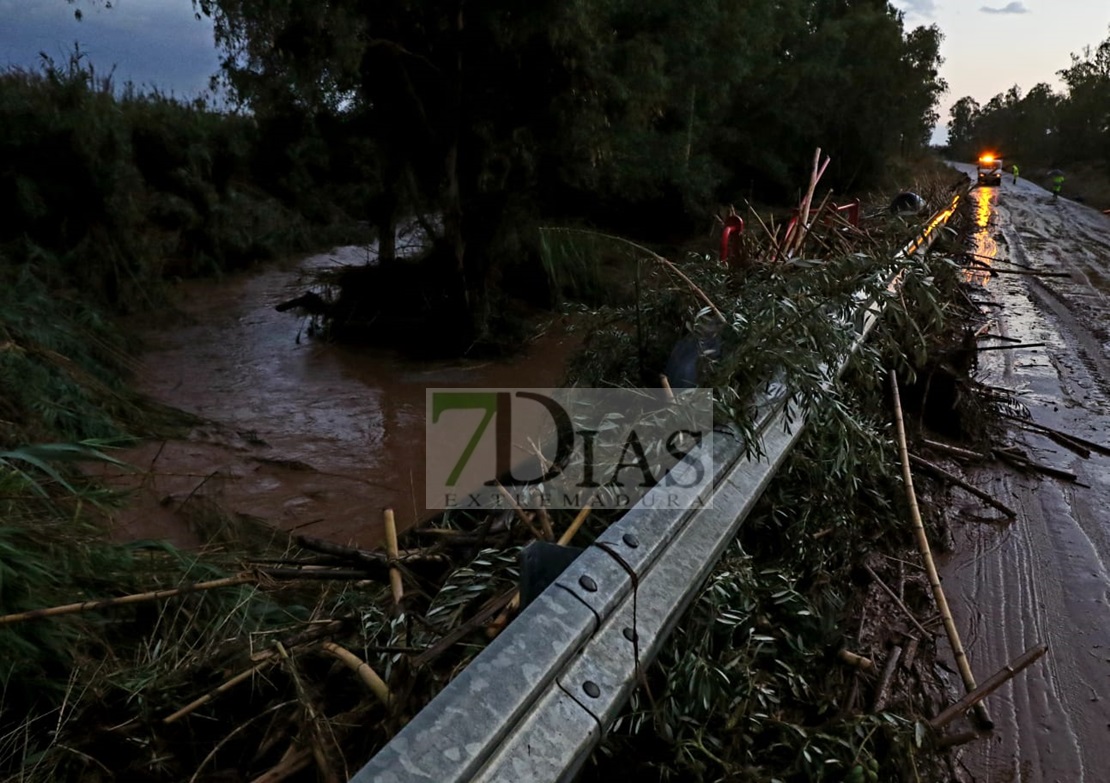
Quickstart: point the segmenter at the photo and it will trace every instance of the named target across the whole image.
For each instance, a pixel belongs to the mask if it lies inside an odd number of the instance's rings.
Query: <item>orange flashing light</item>
[[[995,159],[995,155],[988,153],[980,156],[979,161],[982,163],[992,163]]]

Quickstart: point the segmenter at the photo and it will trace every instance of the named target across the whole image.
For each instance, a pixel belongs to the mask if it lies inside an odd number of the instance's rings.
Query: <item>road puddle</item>
[[[366,263],[366,249],[342,248],[295,263],[268,267],[219,281],[189,281],[178,285],[175,322],[144,329],[140,334],[147,346],[136,381],[139,389],[161,402],[200,416],[209,423],[194,428],[185,439],[142,444],[117,455],[137,469],[131,474],[107,476],[112,485],[132,491],[131,502],[115,516],[115,533],[120,539],[163,538],[185,546],[234,539],[243,529],[295,531],[371,548],[380,540],[382,510],[393,507],[399,526],[408,527],[434,513],[424,507],[425,391],[427,387],[546,387],[559,385],[567,360],[578,340],[555,318],[514,360],[417,362],[385,349],[333,345],[308,337],[309,321],[273,310],[275,305],[303,293],[313,272],[343,264]]]
[[[994,226],[993,216],[998,194],[998,189],[979,187],[972,191],[972,196],[975,200],[974,209],[975,230],[971,236],[972,242],[971,255],[972,263],[967,266],[963,274],[966,281],[986,287],[991,277],[990,266],[998,254],[998,246],[993,234]]]

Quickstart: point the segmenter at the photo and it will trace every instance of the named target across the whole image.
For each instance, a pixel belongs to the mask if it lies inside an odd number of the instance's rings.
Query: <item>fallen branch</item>
[[[934,729],[940,729],[971,708],[979,706],[984,698],[997,689],[1044,655],[1048,648],[1046,644],[1040,644],[1028,650],[1012,662],[1005,666],[981,685],[970,692],[957,702],[946,709],[930,721],[929,725]]]
[[[1078,475],[1072,472],[1034,462],[1025,457],[1014,454],[1001,450],[997,450],[993,453],[1002,461],[1020,470],[1039,472],[1045,475],[1063,480],[1083,486],[1088,486],[1079,482]]]
[[[977,686],[948,605],[935,565],[918,506],[914,489],[897,380],[893,370],[890,374],[896,430],[904,483],[918,546],[926,567],[929,582],[942,617],[959,671],[967,689],[971,692]],[[977,706],[977,713],[984,724],[988,726],[994,725],[985,707],[980,702]]]
[[[978,346],[974,349],[978,352],[982,352],[996,350],[1012,350],[1026,348],[1043,347],[1047,344],[1039,341],[1032,343],[1022,343],[1002,345],[982,346]]]
[[[13,614],[0,616],[0,626],[36,619],[76,613],[163,599],[186,594],[256,582],[257,575],[250,572],[244,572],[234,576],[191,584],[176,588],[171,588],[105,599],[92,600]]]
[[[492,599],[472,617],[446,634],[420,655],[413,659],[413,668],[417,669],[428,664],[459,641],[488,621],[510,602],[518,591],[514,588]]]
[[[1017,512],[1002,502],[997,500],[987,493],[937,465],[915,455],[910,454],[909,459],[914,464],[926,469],[938,476],[961,488],[1012,518],[1017,518]]]
[[[1067,439],[1088,448],[1092,451],[1105,455],[1110,455],[1110,447],[1104,445],[1081,437],[1070,433],[1066,433],[1060,430],[1011,414],[1003,412],[1002,415],[1005,417],[1021,423],[1028,428],[1034,429],[1045,434],[1053,433],[1062,436]]]
[[[902,646],[894,645],[888,657],[881,675],[872,712],[878,713],[883,711],[889,698],[891,685],[903,651]]]
[[[354,671],[380,702],[388,708],[393,703],[393,696],[388,686],[370,665],[340,645],[330,641],[322,643],[322,649],[338,659]]]

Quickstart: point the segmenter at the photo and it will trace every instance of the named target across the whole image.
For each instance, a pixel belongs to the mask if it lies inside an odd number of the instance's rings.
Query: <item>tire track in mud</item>
[[[999,527],[968,519],[969,510],[982,520],[980,504],[953,505],[949,511],[956,548],[941,569],[976,677],[985,679],[1035,643],[1048,643],[1049,655],[987,699],[996,731],[960,751],[960,761],[973,780],[985,783],[1059,781],[1091,783],[1110,781],[1110,526],[1110,457],[1094,454],[1086,460],[1037,434],[1015,433],[1016,440],[1035,461],[1074,472],[1084,486],[984,466],[967,478],[1020,512],[1017,520]],[[1069,271],[1072,278],[995,277],[987,281],[991,298],[1004,304],[997,316],[999,332],[1026,342],[1046,342],[1046,347],[983,353],[979,371],[987,382],[1016,389],[1037,422],[1110,445],[1110,357],[1102,325],[1110,316],[1106,282],[1110,277],[1110,221],[1091,220],[1077,204],[1049,212],[1039,201],[1044,191],[1024,182],[990,196],[995,208],[982,230],[1002,240],[999,254],[1028,265]]]

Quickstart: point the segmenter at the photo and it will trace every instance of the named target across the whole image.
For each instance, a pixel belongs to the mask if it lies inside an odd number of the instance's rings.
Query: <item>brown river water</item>
[[[368,548],[381,540],[383,510],[393,507],[399,527],[409,527],[433,514],[424,504],[425,398],[427,387],[549,387],[559,385],[568,356],[578,342],[558,316],[538,325],[532,340],[514,360],[418,362],[383,348],[339,346],[306,335],[307,319],[275,311],[274,305],[303,293],[313,272],[336,265],[366,263],[366,248],[348,247],[293,262],[275,264],[219,280],[179,282],[174,293],[176,312],[157,323],[137,327],[146,347],[135,379],[138,389],[161,402],[201,417],[205,422],[180,440],[147,442],[116,455],[137,470],[108,477],[113,486],[133,490],[128,504],[115,517],[115,533],[121,539],[159,538],[190,547],[213,540],[211,526],[196,523],[199,511],[246,524],[257,520],[274,527]]]

